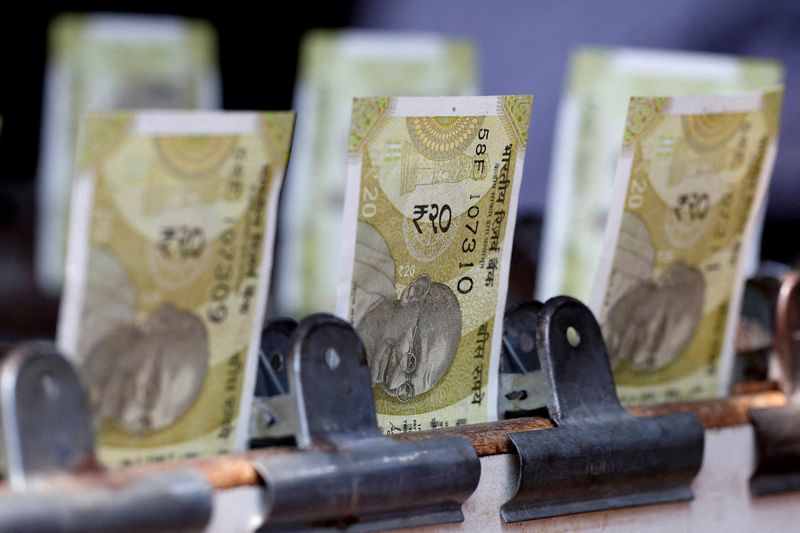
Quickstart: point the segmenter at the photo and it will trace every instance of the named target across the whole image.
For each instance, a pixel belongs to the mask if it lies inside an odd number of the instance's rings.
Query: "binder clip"
[[[210,520],[213,500],[211,488],[199,472],[183,470],[137,476],[121,473],[113,479],[99,476],[102,470],[95,459],[92,425],[84,392],[77,373],[49,342],[31,342],[18,345],[5,354],[0,366],[0,466],[8,486],[0,491],[0,531],[58,531],[64,533],[91,531],[193,531],[203,528]]]
[[[756,466],[750,480],[751,492],[757,496],[800,490],[800,270],[788,274],[782,281],[778,295],[775,316],[774,350],[781,373],[781,387],[789,400],[786,406],[764,409],[752,409],[749,413],[755,436]]]
[[[251,448],[255,448],[294,443],[293,429],[288,425],[293,415],[292,404],[288,402],[288,376],[287,361],[291,336],[297,326],[297,321],[287,318],[280,318],[271,321],[263,328],[260,343],[255,394],[251,411],[249,431]]]
[[[736,351],[732,383],[744,383],[768,380],[769,361],[773,352],[774,339],[776,303],[780,289],[780,279],[769,276],[762,276],[746,279],[736,338]]]
[[[500,417],[505,419],[532,416],[546,417],[547,387],[537,353],[535,335],[538,315],[543,305],[536,300],[517,305],[505,314],[502,342],[499,409]]]
[[[462,521],[461,503],[476,489],[480,475],[480,464],[475,450],[464,437],[452,436],[414,441],[395,440],[382,435],[377,428],[371,380],[362,343],[354,329],[344,321],[328,315],[312,315],[301,322],[291,336],[286,364],[288,375],[288,393],[269,397],[266,408],[275,412],[288,407],[283,427],[291,432],[298,450],[253,458],[264,484],[265,522],[260,531],[336,530],[365,531],[421,526]],[[271,408],[276,402],[281,408]]]
[[[548,408],[550,417],[557,427],[509,434],[520,460],[518,487],[514,497],[502,506],[501,514],[506,523],[623,507],[689,500],[693,497],[689,484],[701,467],[704,442],[704,428],[694,413],[636,418],[629,414],[619,403],[600,328],[589,309],[578,301],[567,297],[558,297],[548,301],[537,316],[536,344],[543,372],[548,385]]]

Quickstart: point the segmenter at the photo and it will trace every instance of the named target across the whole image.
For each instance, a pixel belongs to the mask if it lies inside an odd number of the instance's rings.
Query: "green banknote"
[[[212,454],[241,449],[245,446],[261,329],[267,297],[278,200],[291,141],[294,113],[153,112],[88,113],[76,161],[65,287],[58,329],[58,345],[76,363],[89,390],[101,462],[111,465]]]
[[[379,424],[386,433],[426,429],[492,420],[497,416],[498,367],[509,264],[517,204],[532,103],[532,96],[476,97],[392,97],[355,99],[349,141],[348,177],[344,227],[343,259],[338,288],[338,312],[352,321],[364,343],[372,379]]]
[[[432,35],[353,30],[340,31],[316,30],[305,36],[301,45],[301,57],[295,99],[298,122],[292,157],[282,202],[279,246],[277,264],[276,302],[279,314],[298,316],[321,311],[333,311],[336,303],[336,278],[330,274],[331,257],[338,261],[346,179],[346,156],[352,97],[366,95],[456,96],[474,93],[476,82],[475,54],[469,42]]]
[[[200,109],[218,108],[220,104],[219,83],[216,62],[216,38],[212,28],[205,23],[171,17],[93,14],[87,15],[68,14],[57,17],[49,28],[49,51],[45,82],[44,115],[38,177],[38,211],[35,266],[38,284],[47,292],[56,293],[62,288],[69,200],[74,156],[80,122],[85,112],[143,108]]]
[[[537,291],[538,299],[545,299],[558,294],[566,294],[585,300],[590,296],[603,246],[603,232],[611,203],[611,193],[628,104],[630,96],[698,95],[761,89],[781,83],[784,71],[778,62],[698,53],[631,49],[583,49],[572,57],[566,90],[559,112],[550,178]]]
[[[782,88],[768,91],[719,96],[635,97],[630,101],[603,253],[591,303],[599,317],[621,400],[627,404],[681,401],[727,394],[731,375],[737,319],[741,301],[745,255],[770,179],[777,148]]]

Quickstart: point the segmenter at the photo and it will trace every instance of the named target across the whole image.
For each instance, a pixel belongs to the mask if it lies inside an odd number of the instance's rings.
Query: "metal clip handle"
[[[186,470],[137,476],[118,475],[114,480],[96,475],[101,470],[95,459],[93,447],[93,431],[84,391],[76,372],[50,342],[22,343],[8,351],[0,365],[0,417],[3,475],[7,477],[11,490],[0,493],[0,531],[57,531],[67,533],[93,531],[153,532],[158,531],[199,531],[209,522],[213,504],[212,490],[200,472]]]
[[[84,393],[79,378],[70,364],[60,355],[52,344],[45,342],[33,342],[19,345],[7,353],[0,368],[0,425],[2,432],[0,460],[2,464],[2,474],[14,489],[24,489],[32,475],[57,471],[69,471],[95,466],[93,447],[93,432]]]
[[[260,345],[257,380],[255,393],[257,397],[266,397],[285,394],[288,390],[288,375],[286,362],[291,336],[297,326],[297,321],[287,318],[281,318],[271,321],[263,328],[260,341]]]
[[[793,271],[785,277],[780,287],[776,308],[774,349],[781,369],[781,388],[789,398],[789,404],[783,407],[767,409],[752,409],[749,413],[754,432],[756,453],[756,468],[750,479],[751,492],[758,496],[800,490],[800,271]]]
[[[289,390],[283,401],[292,407],[294,435],[300,452],[265,456],[257,460],[256,467],[265,483],[266,523],[263,531],[296,531],[302,529],[348,529],[367,531],[462,521],[461,503],[476,489],[480,474],[480,463],[474,449],[464,437],[447,437],[413,441],[399,441],[384,437],[378,432],[370,377],[363,345],[350,324],[329,315],[314,315],[301,322],[292,335],[287,363]]]
[[[800,271],[793,271],[786,276],[781,284],[777,300],[775,330],[775,350],[782,373],[781,385],[785,394],[790,397],[793,404],[800,403]]]
[[[501,362],[499,410],[501,418],[515,418],[525,416],[546,416],[547,388],[536,348],[535,334],[537,326],[538,315],[543,305],[537,301],[521,303],[507,312],[504,321],[501,358]]]
[[[213,502],[212,491],[203,474],[190,470],[177,470],[169,472],[153,474],[106,484],[73,478],[69,480],[43,481],[32,490],[5,493],[0,496],[0,531],[79,533],[112,531],[121,533],[190,532],[202,531],[210,520]]]
[[[287,318],[281,318],[269,322],[262,331],[260,346],[256,386],[251,413],[249,431],[251,448],[259,448],[267,446],[294,443],[293,410],[294,406],[289,403],[288,360],[291,336],[297,326],[297,322]]]
[[[558,297],[548,301],[539,314],[536,335],[538,352],[548,387],[548,410],[556,428],[508,434],[520,458],[519,483],[515,496],[501,507],[501,516],[508,522],[534,519],[613,508],[687,500],[693,498],[689,484],[699,470],[702,460],[704,441],[703,426],[693,412],[643,418],[634,418],[619,403],[600,328],[589,309],[578,301],[567,297]]]

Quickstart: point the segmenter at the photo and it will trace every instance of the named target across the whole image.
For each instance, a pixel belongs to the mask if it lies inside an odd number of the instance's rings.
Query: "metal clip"
[[[784,278],[779,291],[775,316],[774,351],[781,370],[781,388],[790,400],[786,406],[767,409],[752,409],[749,413],[755,436],[756,468],[750,480],[751,492],[759,496],[789,491],[800,490],[800,271],[794,271]]]
[[[293,335],[288,360],[289,393],[280,400],[293,406],[290,423],[299,451],[256,458],[256,467],[265,484],[266,524],[263,531],[295,531],[299,529],[342,529],[350,531],[369,531],[463,521],[460,505],[476,489],[480,476],[480,463],[474,449],[464,437],[446,437],[412,441],[400,441],[385,437],[378,431],[369,372],[363,346],[356,332],[346,322],[328,315],[313,315],[300,323]]]
[[[0,427],[2,431],[0,462],[0,472],[14,490],[26,489],[30,476],[58,471],[72,471],[95,467],[92,428],[85,398],[79,379],[71,365],[47,342],[32,342],[11,349],[4,357],[0,371]]]
[[[249,432],[251,448],[258,448],[272,445],[293,443],[293,429],[290,424],[292,405],[286,400],[289,390],[287,363],[291,336],[297,326],[297,321],[287,318],[281,318],[269,322],[263,330],[261,335],[256,388],[251,411]]]
[[[543,306],[539,301],[530,301],[518,305],[505,314],[503,334],[501,362],[499,410],[501,418],[515,418],[527,416],[546,416],[547,386],[542,372],[536,347],[535,333],[537,328],[537,317]]]
[[[548,410],[556,428],[508,434],[520,458],[519,483],[516,495],[500,509],[505,522],[512,522],[622,507],[688,500],[693,497],[689,484],[699,470],[702,460],[704,441],[704,427],[693,412],[642,418],[633,417],[619,403],[600,328],[589,309],[578,301],[567,297],[558,297],[548,301],[538,315],[536,337],[537,348],[549,389]]]
[[[764,381],[768,379],[769,361],[773,352],[776,304],[781,284],[780,279],[770,276],[761,276],[753,278],[746,279],[736,337],[736,351],[732,383],[744,383],[756,381]]]
[[[112,482],[98,475],[101,471],[93,452],[93,432],[84,392],[76,372],[49,342],[23,343],[6,353],[0,366],[0,411],[2,476],[6,478],[11,490],[0,491],[0,531],[58,531],[63,533],[91,531],[197,531],[208,523],[212,509],[212,491],[205,478],[198,472],[187,470],[140,476],[120,476]]]

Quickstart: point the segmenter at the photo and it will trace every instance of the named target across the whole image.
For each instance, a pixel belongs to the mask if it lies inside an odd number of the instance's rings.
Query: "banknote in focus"
[[[93,14],[89,15],[66,14],[55,18],[49,30],[49,53],[45,82],[44,114],[38,182],[38,213],[35,262],[37,281],[44,291],[55,293],[62,288],[69,202],[76,141],[82,116],[88,110],[102,111],[139,108],[204,109],[218,108],[220,104],[219,83],[216,62],[216,38],[212,28],[203,22],[171,17]]]
[[[633,97],[630,103],[603,252],[592,302],[602,327],[621,401],[634,404],[680,401],[728,394],[737,321],[741,299],[745,253],[770,181],[777,145],[782,89],[722,96]]]
[[[338,288],[338,312],[351,320],[364,342],[372,379],[379,424],[386,433],[436,428],[491,420],[497,417],[497,386],[503,314],[517,203],[532,103],[532,96],[492,97],[394,97],[354,99],[350,135],[343,257]]]
[[[336,302],[336,277],[330,274],[330,258],[338,261],[347,167],[346,152],[353,97],[367,95],[454,96],[474,94],[476,82],[475,54],[470,42],[433,35],[354,30],[339,31],[317,30],[306,35],[301,44],[301,57],[294,104],[299,118],[282,204],[277,269],[276,297],[277,313],[298,317],[313,312],[334,310]]]
[[[560,107],[551,171],[537,292],[538,299],[544,300],[558,294],[566,294],[585,300],[590,296],[603,246],[603,232],[611,202],[611,192],[630,96],[697,95],[762,89],[782,83],[783,69],[778,62],[727,56],[682,52],[628,49],[585,49],[577,52],[572,59],[568,79],[568,86]]]
[[[88,113],[77,158],[71,215],[67,272],[58,333],[58,345],[76,363],[89,390],[101,462],[111,465],[212,454],[244,448],[270,272],[279,194],[292,136],[294,113],[152,112]]]

